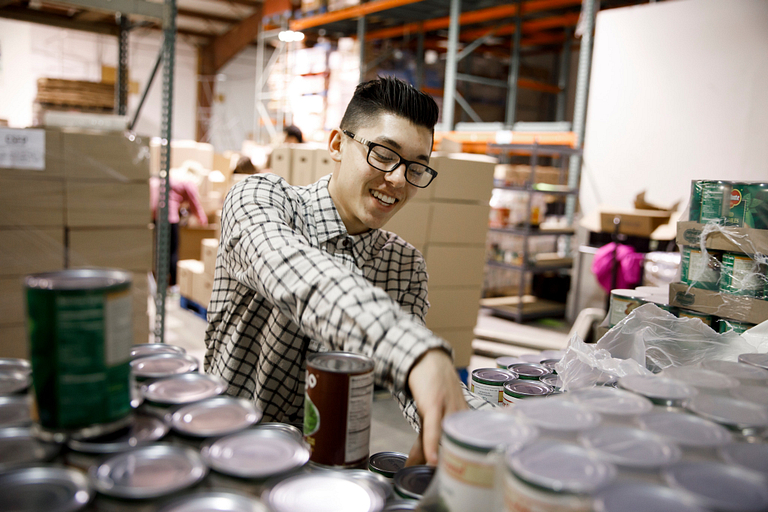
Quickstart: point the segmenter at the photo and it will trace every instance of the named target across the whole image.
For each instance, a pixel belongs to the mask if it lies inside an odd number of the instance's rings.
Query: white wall
[[[648,201],[668,206],[681,199],[687,202],[691,179],[759,180],[768,182],[768,0],[680,0],[662,2],[599,12],[597,20],[585,140],[584,166],[581,182],[581,207],[584,212],[592,212],[600,203],[618,207],[629,207],[636,192],[646,189]]]
[[[243,140],[250,138],[253,131],[255,95],[255,76],[257,53],[255,46],[249,46],[243,50],[219,71],[219,79],[215,84],[216,99],[213,103],[213,111],[210,137],[210,141],[220,153],[227,150],[237,151],[241,150]],[[270,52],[266,53],[265,61],[269,59]]]

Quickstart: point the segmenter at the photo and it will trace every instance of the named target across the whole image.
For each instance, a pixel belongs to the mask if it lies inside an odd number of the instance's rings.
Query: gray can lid
[[[124,429],[116,433],[85,440],[70,439],[66,444],[70,449],[84,453],[105,454],[118,453],[159,440],[169,432],[169,426],[159,418],[145,414],[136,414],[132,423],[128,429]]]
[[[134,359],[130,362],[131,370],[135,377],[145,379],[154,379],[194,372],[198,371],[199,365],[197,359],[187,354],[175,353],[163,353],[145,356]]]
[[[184,435],[195,437],[207,437],[227,435],[244,429],[258,422],[262,416],[262,411],[250,400],[228,396],[218,396],[186,405],[176,410],[171,417],[171,426],[175,431]]]
[[[544,376],[539,378],[540,382],[544,383],[552,387],[556,390],[561,389],[563,384],[562,380],[560,376],[555,374],[554,374]]]
[[[323,352],[312,354],[307,357],[307,366],[334,373],[363,373],[370,371],[374,368],[374,362],[371,358],[354,353],[334,351],[336,352]]]
[[[208,469],[197,451],[188,448],[159,443],[138,448],[112,456],[99,464],[91,467],[89,474],[94,485],[99,492],[108,496],[129,499],[143,499],[161,497],[192,486],[200,481],[207,475]]]
[[[742,385],[729,391],[732,395],[737,398],[764,406],[768,406],[768,386],[762,385]]]
[[[565,398],[561,396],[542,398],[533,398],[525,400],[515,406],[517,413],[541,428],[558,431],[578,431],[596,427],[602,419],[599,414]]]
[[[187,404],[220,395],[227,389],[227,384],[222,378],[213,375],[194,372],[169,377],[153,381],[142,387],[142,393],[145,399],[159,404],[174,405]]]
[[[385,499],[389,499],[392,494],[393,488],[392,484],[388,478],[378,473],[362,469],[349,469],[345,471],[346,476],[359,480],[373,487],[385,495]]]
[[[435,467],[423,465],[411,466],[402,469],[395,474],[394,483],[395,492],[404,497],[412,499],[421,499],[429,486],[435,473]]]
[[[680,367],[671,367],[664,369],[661,373],[662,376],[678,380],[698,388],[729,389],[739,386],[739,381],[732,377],[715,371],[693,366],[682,366]]]
[[[132,282],[132,277],[129,272],[113,269],[85,269],[72,269],[28,275],[25,279],[25,284],[28,288],[48,290],[73,290],[106,289],[128,285]]]
[[[131,347],[130,355],[131,359],[162,353],[186,353],[186,350],[182,347],[164,343],[148,343],[144,344],[138,344]]]
[[[550,440],[539,440],[515,453],[508,453],[505,458],[507,466],[517,477],[528,483],[550,491],[577,494],[591,494],[608,484],[615,478],[617,471],[615,466],[578,445]]]
[[[466,448],[483,452],[488,452],[504,446],[508,446],[518,449],[536,438],[539,434],[538,429],[522,421],[517,417],[499,410],[479,409],[461,411],[445,417],[442,425],[444,435],[454,442]]]
[[[523,362],[536,364],[540,364],[540,363],[544,357],[539,353],[533,354],[535,353],[528,353],[518,356],[521,360]]]
[[[698,415],[733,429],[764,428],[768,427],[768,409],[757,404],[741,400],[737,400],[725,395],[719,395],[701,394],[690,401],[687,408]]]
[[[495,359],[496,366],[502,369],[506,369],[509,365],[517,363],[524,362],[523,360],[517,357],[509,356],[502,356]]]
[[[674,442],[650,432],[631,427],[609,426],[602,426],[581,433],[578,440],[586,447],[597,451],[604,455],[610,461],[620,466],[640,468],[655,468],[667,466],[679,460],[681,456],[681,451]]]
[[[385,501],[384,495],[377,489],[362,481],[347,477],[343,471],[335,471],[326,470],[315,472],[306,472],[291,476],[275,484],[270,490],[265,493],[266,500],[272,512],[342,512],[377,512],[383,508]],[[340,497],[344,498],[344,508],[340,507]]]
[[[0,494],[4,508],[11,510],[21,510],[55,512],[69,512],[82,509],[90,502],[94,494],[87,477],[77,470],[60,466],[34,466],[17,469],[0,475]]]
[[[651,411],[653,407],[653,403],[644,397],[631,392],[609,387],[593,387],[578,390],[570,394],[571,399],[591,410],[604,414],[626,416],[639,415],[647,413]]]
[[[0,397],[0,428],[15,426],[23,426],[31,424],[32,420],[31,415],[31,398],[26,395],[12,395],[10,396]]]
[[[545,382],[533,380],[515,380],[504,385],[504,393],[514,396],[527,397],[541,397],[549,395],[554,392],[554,388]]]
[[[383,512],[407,512],[417,510],[419,502],[415,500],[405,499],[398,500],[392,500],[387,503],[382,511]]]
[[[689,494],[660,485],[635,482],[627,482],[619,484],[614,484],[596,494],[594,502],[594,512],[641,512],[654,511],[675,512],[707,512]]]
[[[0,358],[0,373],[13,372],[20,372],[28,374],[31,374],[32,370],[30,361],[26,359],[18,358]]]
[[[551,374],[553,371],[539,364],[533,363],[525,362],[523,363],[516,363],[509,366],[508,369],[517,373],[520,378],[527,378],[532,379],[539,378],[543,376]]]
[[[507,369],[489,368],[479,368],[472,371],[472,380],[484,384],[501,386],[505,383],[517,378],[517,374],[513,371]]]
[[[228,491],[210,491],[189,494],[179,498],[169,503],[160,510],[160,512],[268,512],[267,506],[258,499],[254,497]]]
[[[720,448],[719,452],[721,456],[726,462],[750,469],[759,472],[768,477],[768,444],[762,443],[731,443]]]
[[[742,363],[751,365],[763,369],[768,370],[768,353],[748,353],[739,355],[738,361]]]
[[[0,471],[20,465],[51,460],[59,453],[60,449],[59,445],[42,441],[34,437],[29,427],[12,427],[0,429]]]
[[[671,487],[685,490],[695,495],[705,507],[725,512],[762,512],[768,509],[768,479],[759,473],[735,466],[711,462],[691,462],[679,463],[663,471],[664,478]]]
[[[222,473],[232,476],[250,478],[265,478],[281,474],[304,465],[309,459],[309,452],[306,446],[290,434],[279,430],[255,428],[206,442],[201,449],[202,457],[210,467]]]
[[[665,437],[683,446],[707,447],[715,447],[722,446],[732,441],[732,434],[721,425],[703,418],[690,414],[671,411],[657,411],[641,416],[638,420],[639,424],[645,429]]]
[[[31,374],[20,371],[0,371],[0,395],[9,395],[19,393],[28,389],[31,384]]]
[[[398,452],[388,451],[376,453],[370,456],[368,464],[369,469],[388,478],[392,478],[396,472],[403,468],[408,458],[406,454]]]
[[[768,370],[755,366],[741,362],[726,361],[718,360],[710,360],[702,363],[702,367],[742,380],[756,380],[765,383],[768,379]]]
[[[697,394],[697,390],[693,387],[678,380],[661,377],[654,375],[632,375],[619,378],[619,386],[624,389],[628,390],[647,397],[653,400],[684,400],[689,399]]]

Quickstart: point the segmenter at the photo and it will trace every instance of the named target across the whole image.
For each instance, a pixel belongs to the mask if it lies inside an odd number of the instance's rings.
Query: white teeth
[[[379,200],[389,205],[396,203],[396,199],[388,196],[384,195],[377,191],[372,191],[372,195]]]

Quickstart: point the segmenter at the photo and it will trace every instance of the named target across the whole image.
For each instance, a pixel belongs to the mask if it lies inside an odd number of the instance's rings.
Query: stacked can
[[[759,229],[768,229],[768,183],[697,180],[692,182],[691,191],[691,200],[689,220],[705,223],[712,222],[729,226]]]

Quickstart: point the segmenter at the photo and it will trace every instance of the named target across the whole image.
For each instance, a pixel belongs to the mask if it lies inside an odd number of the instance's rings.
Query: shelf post
[[[361,15],[357,21],[357,38],[359,43],[360,59],[360,67],[359,84],[365,81],[366,66],[365,38],[366,28],[366,20],[364,15]]]
[[[522,0],[517,0],[516,5],[517,5],[516,14],[512,53],[508,78],[507,103],[505,121],[505,128],[511,130],[515,121],[518,83],[521,57],[520,52],[521,48],[522,18]]]
[[[557,96],[556,115],[555,120],[559,122],[565,120],[565,113],[567,98],[567,87],[569,80],[572,43],[572,31],[566,28],[565,35],[565,39],[561,56],[558,77],[558,87],[561,89]]]
[[[442,127],[444,131],[452,131],[454,127],[454,116],[457,64],[457,55],[459,28],[459,19],[461,7],[461,0],[451,0],[450,7],[450,18],[447,54],[443,100],[442,123]]]
[[[423,27],[423,23],[419,23],[419,29],[417,39],[416,69],[415,83],[415,87],[420,90],[424,84],[424,55],[425,35]]]

